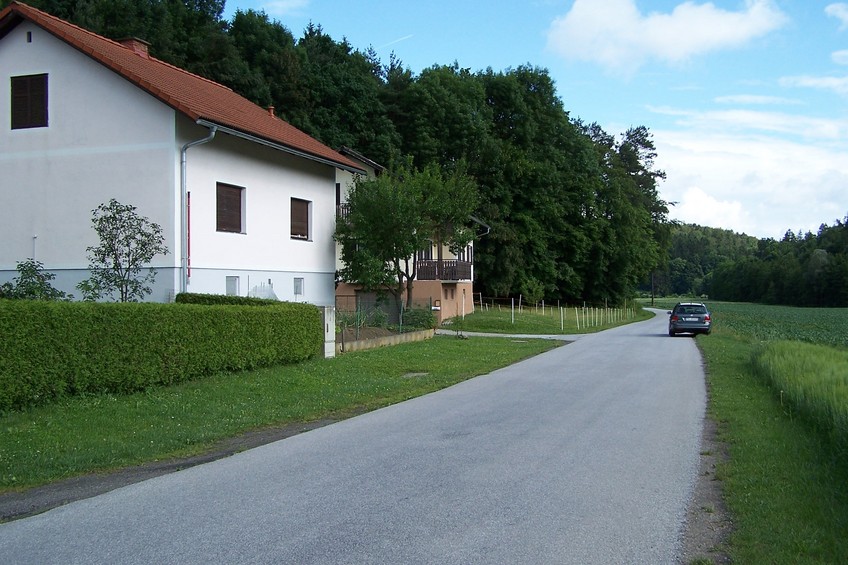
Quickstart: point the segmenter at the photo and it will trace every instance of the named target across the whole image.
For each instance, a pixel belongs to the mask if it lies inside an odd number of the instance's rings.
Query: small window
[[[291,237],[295,239],[302,239],[306,240],[310,239],[310,235],[309,231],[310,227],[310,201],[293,198],[291,200]]]
[[[48,127],[48,83],[47,74],[11,77],[11,129],[17,129]]]
[[[304,279],[297,276],[294,280],[294,287],[293,291],[295,296],[302,296],[304,293]]]
[[[243,208],[244,188],[220,183],[218,183],[216,199],[217,207],[217,231],[221,232],[244,233],[243,224]]]
[[[240,280],[238,276],[226,276],[226,296],[240,296]]]

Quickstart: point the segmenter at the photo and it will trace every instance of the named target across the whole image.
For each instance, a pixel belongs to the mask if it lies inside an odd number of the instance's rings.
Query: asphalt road
[[[667,336],[665,315],[652,320],[590,335],[555,350],[433,394],[327,426],[221,460],[135,484],[32,517],[0,525],[0,562],[7,564],[139,563],[434,564],[623,564],[677,563],[687,504],[695,484],[705,404],[705,387],[700,356],[692,338]]]

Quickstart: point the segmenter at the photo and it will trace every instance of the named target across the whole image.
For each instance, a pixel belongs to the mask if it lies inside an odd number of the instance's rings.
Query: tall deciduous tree
[[[665,177],[664,172],[654,169],[655,150],[648,129],[643,127],[632,128],[623,134],[622,139],[618,141],[595,124],[581,126],[596,146],[595,154],[601,174],[594,185],[592,230],[593,236],[584,295],[593,302],[609,300],[618,302],[631,295],[639,283],[654,269],[664,262],[669,241],[668,235],[667,204],[658,197],[657,181]]]
[[[296,42],[290,31],[277,21],[271,20],[265,13],[251,10],[243,11],[239,10],[235,14],[229,26],[228,34],[248,69],[245,86],[236,89],[244,96],[264,107],[273,106],[277,112],[291,122],[303,121],[300,115],[305,112],[306,104],[303,69],[304,57],[296,48]]]
[[[485,88],[485,98],[491,120],[491,142],[483,146],[481,158],[474,162],[474,170],[481,187],[482,201],[479,214],[492,226],[492,231],[476,251],[475,267],[485,291],[498,295],[521,294],[532,300],[543,298],[575,298],[581,296],[587,248],[585,204],[591,195],[591,180],[595,174],[591,144],[570,121],[547,71],[531,67],[521,67],[502,73],[489,71],[479,76]]]
[[[356,50],[345,40],[337,42],[323,32],[321,26],[309,24],[297,46],[303,58],[303,77],[300,84],[306,105],[298,114],[290,117],[294,124],[332,147],[350,146],[379,162],[389,162],[400,142],[393,123],[388,119],[385,109],[379,99],[379,91],[382,86],[379,69],[368,55]]]

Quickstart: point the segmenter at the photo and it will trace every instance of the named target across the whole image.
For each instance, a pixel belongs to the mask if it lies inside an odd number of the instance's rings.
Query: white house
[[[151,57],[144,42],[132,39],[116,43],[16,1],[0,12],[0,114],[0,282],[14,278],[16,262],[34,257],[56,276],[55,287],[78,295],[75,284],[88,277],[86,247],[98,244],[91,222],[92,210],[112,198],[137,207],[139,213],[162,226],[170,253],[153,259],[158,273],[151,300],[165,302],[181,291],[243,295],[270,290],[280,299],[326,305],[334,304],[336,170],[364,173],[360,165],[326,146],[225,87]]]

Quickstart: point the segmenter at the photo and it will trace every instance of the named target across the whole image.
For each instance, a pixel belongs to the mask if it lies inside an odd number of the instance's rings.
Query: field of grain
[[[804,308],[737,303],[707,302],[713,316],[715,329],[722,327],[760,341],[787,340],[815,343],[843,348],[848,347],[848,309],[840,308]]]

